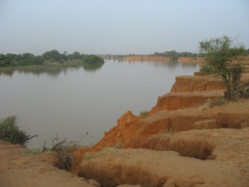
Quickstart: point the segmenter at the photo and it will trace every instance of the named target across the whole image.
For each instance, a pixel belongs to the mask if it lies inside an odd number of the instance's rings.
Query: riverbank
[[[170,62],[172,61],[170,57],[154,56],[127,56],[119,59],[121,60],[135,62],[145,61],[156,62]],[[187,57],[179,57],[177,60],[177,62],[187,64],[197,64],[201,65],[204,61],[204,58],[202,57],[197,57],[193,58]]]
[[[118,120],[117,125],[104,134],[103,138],[97,144],[84,150],[84,158],[74,173],[81,177],[77,177],[57,168],[53,164],[54,153],[34,155],[23,154],[21,147],[0,143],[0,156],[5,159],[0,160],[0,180],[9,182],[0,184],[10,187],[27,185],[32,186],[42,186],[53,185],[68,186],[66,180],[73,186],[100,186],[117,186],[123,184],[142,186],[179,186],[183,187],[196,186],[211,187],[215,186],[224,187],[249,187],[249,163],[249,99],[242,99],[237,102],[229,102],[210,107],[210,103],[223,95],[224,86],[221,80],[211,76],[202,76],[196,72],[195,76],[178,76],[170,92],[158,98],[157,104],[145,115],[137,116],[128,111]],[[243,73],[242,82],[249,82],[249,73]],[[88,183],[93,179],[95,180],[95,185]],[[82,157],[83,153],[77,156]]]
[[[147,61],[154,62],[170,62],[173,60],[169,57],[157,56],[148,56],[144,55],[142,56],[139,55],[135,56],[127,56],[118,58],[118,60],[122,60],[126,61],[135,62]],[[187,64],[195,64],[202,65],[204,62],[204,57],[180,57],[176,60],[178,63]],[[244,56],[243,58],[242,56],[240,60],[244,62],[249,62],[249,56]]]

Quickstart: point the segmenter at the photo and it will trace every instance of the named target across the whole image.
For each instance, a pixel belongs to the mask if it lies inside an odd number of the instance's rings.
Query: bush
[[[142,117],[146,117],[148,115],[149,111],[141,111],[140,114]]]
[[[29,140],[38,135],[32,136],[28,135],[27,133],[19,129],[19,128],[16,124],[16,116],[11,116],[4,119],[0,122],[0,140],[7,141],[14,144],[19,144],[23,145]]]

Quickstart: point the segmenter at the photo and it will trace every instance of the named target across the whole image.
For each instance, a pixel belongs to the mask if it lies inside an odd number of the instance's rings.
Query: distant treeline
[[[155,53],[151,55],[153,56],[157,56],[170,57],[172,61],[176,61],[179,59],[177,58],[183,57],[194,58],[198,57],[202,57],[205,55],[201,53],[182,52],[178,52],[174,50],[170,51],[167,51],[159,53],[160,52],[155,52]],[[244,55],[249,55],[249,49],[246,50]]]
[[[182,52],[178,52],[174,50],[170,50],[172,51],[158,52],[156,52],[152,54],[146,55],[126,54],[128,55],[111,55],[113,54],[102,55],[103,58],[112,59],[121,59],[126,57],[135,56],[154,56],[169,57],[172,61],[176,61],[179,59],[177,58],[184,57],[193,58],[193,59],[198,57],[202,57],[205,55],[201,53]],[[249,49],[247,49],[244,55],[249,55]]]
[[[184,57],[195,58],[199,56],[201,56],[203,55],[198,53],[184,52],[178,52],[174,50],[170,51],[167,51],[159,53],[160,52],[156,52],[151,56],[160,56],[167,57],[171,58],[172,61],[174,61],[178,60],[179,57]]]
[[[1,67],[12,66],[20,66],[37,65],[41,65],[45,63],[51,63],[55,62],[63,64],[64,62],[68,62],[78,60],[90,65],[99,64],[103,64],[104,62],[103,58],[100,57],[95,55],[80,54],[79,52],[75,52],[71,54],[67,54],[65,51],[63,54],[60,53],[56,50],[50,50],[52,51],[48,51],[43,54],[39,56],[37,56],[31,53],[15,54],[10,53],[6,54],[0,54],[0,65]]]

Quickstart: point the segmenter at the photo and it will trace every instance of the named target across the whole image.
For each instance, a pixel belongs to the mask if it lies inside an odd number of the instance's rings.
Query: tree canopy
[[[223,80],[227,88],[227,90],[225,93],[225,97],[230,100],[232,100],[236,99],[236,91],[238,87],[241,76],[243,70],[243,66],[241,65],[241,61],[239,57],[244,54],[246,52],[243,45],[241,45],[237,46],[233,45],[233,41],[230,37],[226,36],[222,36],[224,37],[217,38],[213,38],[208,40],[202,41],[199,43],[200,50],[204,55],[206,63],[203,67],[204,72],[209,73],[214,73],[222,77]]]
[[[157,52],[154,53],[153,56],[157,56],[170,57],[172,61],[177,61],[179,57],[187,57],[194,58],[198,56],[198,54],[189,52],[178,52],[174,50],[170,50],[172,51],[166,51],[161,53]]]
[[[31,53],[15,54],[7,53],[9,54],[0,54],[0,67],[17,66],[18,66],[41,65],[45,63],[52,63],[56,62],[61,63],[75,61],[81,61],[84,66],[84,64],[91,65],[95,65],[100,64],[101,66],[104,62],[104,61],[101,57],[94,55],[89,55],[81,54],[78,52],[73,52],[72,54],[68,54],[65,52],[62,54],[56,50],[52,50],[46,52],[39,56],[35,56],[35,55]]]

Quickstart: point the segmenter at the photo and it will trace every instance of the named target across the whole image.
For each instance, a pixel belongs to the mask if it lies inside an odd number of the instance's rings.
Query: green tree
[[[203,53],[205,58],[206,63],[203,67],[204,72],[209,73],[214,73],[222,77],[224,83],[225,83],[226,87],[225,98],[229,100],[235,100],[236,98],[236,93],[243,70],[243,66],[241,64],[239,56],[243,55],[245,51],[243,45],[238,46],[234,46],[232,41],[230,37],[226,36],[222,36],[224,37],[208,39],[210,40],[201,41],[199,45],[201,53]]]
[[[61,60],[63,60],[64,55],[60,54],[57,50],[54,50],[46,52],[41,56],[46,60],[58,62]]]

